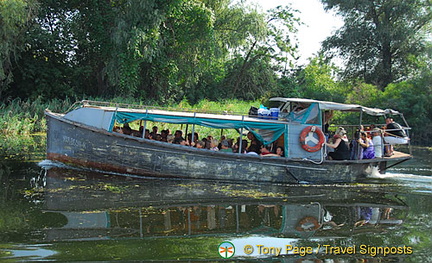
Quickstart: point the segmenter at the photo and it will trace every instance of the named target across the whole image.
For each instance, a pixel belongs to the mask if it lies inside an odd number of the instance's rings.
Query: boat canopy
[[[147,121],[177,124],[184,124],[197,125],[219,129],[235,129],[239,131],[245,129],[251,132],[261,141],[265,144],[269,144],[278,139],[286,130],[286,122],[265,120],[234,115],[221,115],[198,113],[183,113],[181,115],[176,115],[171,112],[155,110],[151,110],[143,112],[127,112],[119,110],[114,115],[114,120],[121,124],[142,120]]]
[[[288,98],[277,97],[269,99],[270,101],[281,102],[285,103],[292,102],[306,104],[318,103],[321,110],[332,110],[352,112],[365,112],[365,113],[373,116],[396,115],[402,115],[399,112],[391,109],[384,109],[386,110],[375,108],[371,108],[355,104],[346,104],[326,101],[322,101],[309,99],[295,98]]]

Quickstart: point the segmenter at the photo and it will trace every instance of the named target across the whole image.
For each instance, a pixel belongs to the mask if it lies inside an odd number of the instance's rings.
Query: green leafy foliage
[[[0,1],[0,80],[0,98],[5,95],[2,94],[13,80],[12,67],[13,60],[18,58],[20,51],[25,49],[24,41],[24,36],[26,32],[28,24],[36,13],[37,6],[36,1],[28,0],[9,0],[5,1]]]
[[[346,64],[346,69],[339,69],[320,53],[303,67],[296,66],[297,50],[296,29],[302,23],[296,16],[298,12],[289,6],[279,6],[265,13],[243,1],[179,0],[172,1],[152,0],[90,1],[9,0],[0,2],[0,51],[0,100],[9,108],[18,97],[23,102],[41,105],[48,101],[67,98],[84,99],[94,97],[104,100],[128,101],[164,105],[173,105],[186,101],[192,105],[205,101],[220,101],[235,99],[254,101],[274,96],[299,97],[354,103],[375,107],[391,107],[406,113],[406,118],[422,141],[430,141],[428,133],[421,128],[421,119],[431,124],[429,104],[423,102],[429,100],[432,50],[429,34],[431,26],[431,10],[427,0],[391,1],[353,1],[323,0],[324,8],[335,10],[346,19],[344,27],[324,42],[325,55],[338,55]],[[2,113],[2,132],[10,134],[21,133],[26,134],[44,130],[42,110],[30,108],[29,115],[12,110],[13,114]]]
[[[349,1],[339,0],[321,0],[327,10],[336,10],[344,19],[344,26],[322,44],[329,56],[338,55],[345,60],[345,67],[344,78],[360,79],[366,83],[376,85],[382,89],[392,82],[405,79],[416,67],[416,63],[412,59],[425,51],[428,36],[422,30],[432,22],[432,8],[429,0],[391,1],[372,0]]]
[[[25,100],[15,99],[15,100],[0,104],[0,133],[6,135],[15,135],[19,134],[24,135],[28,135],[37,132],[46,131],[46,124],[44,116],[44,110],[49,109],[55,112],[64,112],[74,103],[67,99],[63,100],[54,99],[49,102],[45,102],[40,97],[34,100],[29,99]]]

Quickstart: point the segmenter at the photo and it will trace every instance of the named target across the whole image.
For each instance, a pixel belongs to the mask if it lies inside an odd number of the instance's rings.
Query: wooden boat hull
[[[313,183],[323,183],[352,182],[365,177],[375,168],[386,166],[386,159],[361,160],[357,161],[324,161],[320,165],[307,160],[298,160],[276,157],[263,157],[244,154],[224,153],[149,140],[108,132],[104,130],[87,126],[64,119],[61,115],[47,112],[48,133],[47,138],[47,158],[56,161],[72,165],[113,172],[144,176],[207,179],[211,179],[227,181],[243,181],[289,183],[298,183],[302,181]]]

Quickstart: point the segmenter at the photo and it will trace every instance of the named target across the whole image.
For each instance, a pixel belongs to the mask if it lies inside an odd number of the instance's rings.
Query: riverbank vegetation
[[[9,136],[44,131],[43,108],[62,112],[76,100],[95,98],[102,100],[148,104],[196,107],[213,103],[222,110],[239,104],[239,112],[246,112],[252,104],[273,96],[298,97],[360,104],[371,107],[390,108],[403,112],[412,129],[413,144],[432,145],[432,112],[430,102],[432,98],[432,48],[430,36],[432,8],[427,0],[414,0],[410,2],[390,1],[382,2],[359,0],[353,2],[321,0],[325,9],[338,11],[344,20],[344,25],[325,41],[320,52],[305,65],[299,63],[298,45],[296,38],[300,24],[299,13],[290,6],[281,6],[264,12],[247,1],[174,0],[168,2],[159,0],[93,1],[6,0],[0,2],[0,97],[0,132]],[[338,58],[341,63],[335,64],[333,58]]]

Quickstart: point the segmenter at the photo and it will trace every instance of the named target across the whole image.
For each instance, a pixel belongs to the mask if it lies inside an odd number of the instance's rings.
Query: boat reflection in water
[[[341,242],[346,246],[368,242],[355,237],[367,233],[382,233],[401,226],[408,209],[404,202],[392,195],[384,193],[382,188],[378,186],[368,188],[354,185],[332,186],[256,184],[238,184],[191,180],[148,180],[108,176],[80,171],[57,168],[47,169],[45,192],[45,209],[47,213],[56,213],[64,218],[63,226],[45,229],[45,241],[66,241],[138,239],[156,239],[160,237],[208,238],[206,242],[212,243],[207,256],[218,258],[216,246],[223,240],[229,240],[237,247],[235,255],[239,257],[251,256],[256,257],[295,254],[285,250],[285,246],[291,244],[316,247],[322,243],[337,245]],[[259,250],[258,243],[276,247],[278,243],[283,243],[284,251]],[[254,251],[247,251],[243,249],[246,243],[254,246]],[[314,253],[313,258],[318,257],[320,253]]]

